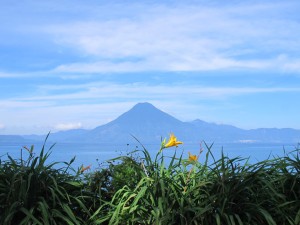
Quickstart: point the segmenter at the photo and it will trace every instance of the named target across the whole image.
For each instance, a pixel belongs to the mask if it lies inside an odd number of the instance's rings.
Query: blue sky
[[[299,113],[300,109],[300,2],[296,0],[278,1],[274,0],[258,1],[249,0],[237,1],[210,0],[202,1],[109,1],[92,0],[82,1],[71,0],[35,1],[31,0],[19,1],[5,1],[0,2],[0,134],[44,134],[53,131],[81,128],[90,129],[109,122],[139,102],[150,102],[157,107],[183,121],[198,119],[221,124],[231,124],[244,129],[263,127],[288,127],[300,129]]]

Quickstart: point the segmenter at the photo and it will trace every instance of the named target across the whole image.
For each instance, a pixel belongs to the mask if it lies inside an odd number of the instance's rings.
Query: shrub
[[[208,158],[214,156],[210,153],[212,147],[205,144],[207,152],[204,164],[186,159],[181,155],[178,159],[175,154],[169,163],[165,165],[165,158],[162,147],[153,160],[145,148],[141,151],[144,164],[139,162],[134,168],[140,178],[135,186],[125,185],[116,191],[110,202],[101,206],[93,216],[95,223],[124,224],[195,224],[208,225],[215,224],[219,225],[250,224],[259,225],[263,224],[298,225],[300,221],[299,165],[300,167],[299,148],[295,150],[294,158],[292,153],[282,158],[278,157],[250,165],[246,159],[236,158],[231,159],[223,155],[208,166]],[[106,214],[97,217],[97,213],[106,207],[110,207]]]
[[[45,142],[39,155],[35,157],[34,147],[21,149],[21,160],[13,159],[8,154],[8,160],[1,162],[0,169],[0,224],[6,225],[13,224],[81,224],[89,218],[89,214],[83,202],[88,199],[85,195],[83,185],[79,178],[78,174],[76,175],[70,166],[74,159],[68,163],[64,163],[65,166],[60,168],[53,168],[59,163],[46,164],[47,159],[51,153],[51,147],[45,154]],[[28,150],[28,157],[23,160],[23,150]]]
[[[99,170],[84,174],[82,169],[74,170],[71,166],[74,158],[69,162],[64,162],[62,167],[58,167],[59,163],[45,164],[53,146],[45,153],[45,143],[39,155],[35,156],[34,147],[22,149],[28,151],[28,157],[24,159],[22,151],[20,160],[13,159],[9,156],[7,161],[0,161],[0,224],[8,225],[13,224],[116,224],[128,224],[139,225],[143,224],[170,225],[175,224],[200,225],[277,225],[300,225],[300,171],[299,146],[295,151],[284,156],[265,160],[254,164],[249,164],[247,159],[239,158],[228,158],[222,154],[221,159],[215,159],[211,151],[213,145],[208,145],[204,142],[206,154],[202,156],[203,150],[201,146],[198,156],[190,154],[187,158],[181,153],[178,158],[175,148],[173,157],[167,158],[164,154],[165,148],[177,147],[181,142],[172,134],[168,142],[164,140],[156,156],[152,158],[146,148],[138,151],[142,157],[122,156],[108,161],[108,166],[99,168]],[[198,161],[199,156],[204,158],[203,164]],[[210,158],[214,159],[212,164],[208,163]]]

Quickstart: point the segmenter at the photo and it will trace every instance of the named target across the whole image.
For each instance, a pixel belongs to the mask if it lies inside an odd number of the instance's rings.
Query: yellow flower
[[[197,155],[193,155],[189,152],[188,151],[189,157],[188,161],[189,160],[191,162],[196,162],[198,160],[198,156]]]
[[[164,148],[166,148],[176,146],[176,148],[179,144],[183,144],[183,142],[177,141],[177,139],[172,132],[170,135],[170,137],[168,141],[164,146]]]
[[[85,170],[87,170],[91,168],[91,165],[88,165],[90,166],[84,167],[82,166],[80,171],[81,171],[82,174]]]

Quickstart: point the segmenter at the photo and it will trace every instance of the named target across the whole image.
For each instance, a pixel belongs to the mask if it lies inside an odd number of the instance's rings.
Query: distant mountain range
[[[241,142],[250,143],[254,142],[263,143],[296,143],[300,142],[300,130],[288,128],[281,129],[273,128],[264,128],[245,130],[229,125],[221,125],[213,123],[209,123],[198,119],[190,122],[183,122],[158,109],[149,103],[138,103],[131,109],[124,113],[114,120],[104,125],[99,126],[91,130],[80,129],[56,132],[50,135],[52,141],[56,142],[81,143],[118,143],[123,144],[135,142],[133,136],[137,138],[140,142],[147,144],[152,143],[157,143],[161,138],[168,137],[172,131],[178,138],[186,143],[198,143],[203,140],[207,142],[226,143],[236,143]],[[8,142],[16,140],[25,142],[36,141],[43,141],[46,135],[0,135],[0,143]]]

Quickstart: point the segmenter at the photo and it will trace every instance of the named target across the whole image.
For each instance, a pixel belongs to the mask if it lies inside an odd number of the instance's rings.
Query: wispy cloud
[[[44,90],[44,95],[13,98],[9,100],[0,101],[1,110],[3,115],[11,111],[25,112],[26,116],[31,110],[44,116],[44,113],[53,115],[53,118],[58,119],[64,116],[70,119],[70,121],[85,117],[88,113],[90,117],[96,118],[101,116],[97,110],[102,110],[105,106],[105,111],[102,119],[106,121],[113,118],[110,114],[116,116],[130,106],[138,102],[142,102],[147,101],[155,103],[167,110],[178,106],[179,104],[191,105],[195,104],[195,101],[213,101],[221,102],[225,100],[230,100],[236,97],[257,95],[258,94],[271,93],[275,94],[282,93],[293,93],[299,95],[300,88],[296,87],[212,87],[197,85],[178,84],[166,85],[155,85],[143,83],[121,84],[96,82],[98,83],[85,84],[66,86],[68,85],[47,85],[40,88]],[[58,94],[51,94],[54,89]],[[59,90],[63,90],[63,93],[59,93]],[[67,93],[69,89],[72,93]],[[72,118],[71,115],[77,115]],[[89,120],[87,117],[83,120]],[[189,96],[188,100],[185,96]]]
[[[286,60],[286,61],[283,65],[283,70],[291,72],[297,72],[297,74],[300,70],[300,59],[289,59],[291,60]]]
[[[13,33],[18,31],[21,39],[30,39],[36,37],[34,41],[26,44],[38,43],[44,51],[44,55],[54,54],[42,63],[50,65],[43,67],[43,72],[22,73],[22,76],[38,76],[42,73],[49,76],[76,77],[76,73],[110,73],[156,71],[199,71],[252,70],[277,71],[299,73],[300,30],[296,9],[300,4],[296,1],[243,1],[232,3],[210,3],[206,1],[182,3],[176,1],[171,4],[160,2],[153,3],[149,2],[113,2],[97,4],[93,3],[87,4],[76,1],[75,6],[69,7],[74,2],[68,1],[58,7],[56,3],[37,3],[29,0],[28,5],[18,4],[25,17],[30,19],[30,23],[21,23],[18,18],[13,19],[14,25]],[[52,13],[65,14],[70,16],[63,19],[46,19]],[[41,21],[27,8],[36,8],[43,16]],[[20,74],[0,73],[0,77],[20,76]],[[53,11],[46,11],[49,7]],[[57,57],[61,60],[53,60]],[[5,13],[10,15],[9,10]],[[76,13],[77,17],[72,17]]]
[[[0,130],[4,129],[5,127],[5,125],[1,123],[0,124]]]
[[[270,114],[274,115],[273,121],[277,123],[289,118],[291,126],[298,127],[297,116],[291,109],[284,119],[279,111],[296,103],[299,96],[300,48],[299,0],[283,1],[277,0],[255,1],[153,1],[92,1],[88,3],[76,0],[41,2],[30,0],[25,3],[12,4],[4,3],[0,19],[7,22],[0,25],[2,47],[0,67],[1,90],[0,105],[1,123],[5,122],[5,131],[15,130],[25,132],[28,127],[47,133],[51,129],[68,129],[74,127],[90,128],[110,121],[137,103],[147,101],[183,120],[195,118],[235,122],[239,119],[234,113],[240,113],[240,120],[245,124],[245,118],[254,115],[258,118],[265,112],[266,116],[259,121],[271,120]],[[286,80],[283,75],[290,74]]]
[[[82,100],[86,99],[87,101],[94,100],[102,100],[109,99],[117,102],[119,98],[136,100],[143,99],[152,98],[170,99],[172,96],[177,99],[185,98],[186,95],[188,95],[200,98],[222,99],[234,96],[238,96],[248,94],[268,93],[291,92],[300,93],[300,88],[296,87],[246,87],[248,86],[240,87],[213,87],[189,84],[176,83],[168,84],[160,84],[134,83],[122,84],[103,82],[98,82],[92,83],[66,86],[67,85],[43,86],[39,87],[46,92],[60,89],[66,91],[69,89],[74,93],[50,95],[29,97],[22,100],[31,101],[39,101],[44,102],[48,101],[53,102],[58,102],[61,100]],[[74,92],[75,89],[79,90]]]
[[[180,56],[176,59],[166,58],[162,60],[143,60],[136,62],[118,62],[104,61],[89,63],[76,63],[64,65],[61,65],[54,69],[54,72],[63,73],[110,73],[133,72],[158,71],[174,71],[172,72],[181,71],[213,71],[233,69],[259,69],[257,70],[273,69],[277,68],[276,60],[258,60],[260,61],[252,60],[236,60],[228,58],[225,58],[214,56],[214,58],[200,58],[202,57],[195,58],[184,56]],[[288,69],[292,69],[292,65],[284,64],[284,68]]]
[[[20,77],[24,76],[24,74],[18,73],[5,72],[1,72],[0,70],[0,78],[13,78]]]
[[[134,17],[127,16],[108,20],[96,20],[48,26],[45,31],[54,36],[57,43],[62,45],[69,46],[80,51],[81,53],[92,57],[86,62],[77,62],[58,66],[54,71],[61,72],[87,72],[91,73],[108,72],[128,72],[156,70],[161,71],[195,71],[237,69],[265,69],[263,70],[294,68],[286,60],[278,60],[279,55],[286,54],[288,59],[298,48],[300,40],[298,36],[300,28],[299,24],[291,18],[272,16],[277,12],[283,9],[291,10],[292,5],[288,3],[267,3],[255,2],[252,6],[247,3],[236,5],[231,5],[220,7],[216,7],[201,5],[176,5],[171,6],[157,5],[150,7],[146,5],[139,7],[140,12],[135,12]],[[295,43],[292,47],[291,42]]]
[[[150,102],[159,108],[184,121],[199,118],[206,119],[217,122],[224,121],[223,117],[226,110],[240,110],[232,100],[236,97],[257,95],[261,97],[264,93],[267,94],[290,93],[296,95],[300,94],[300,88],[267,87],[211,87],[196,85],[183,86],[179,84],[170,86],[166,85],[152,85],[140,83],[132,84],[96,83],[91,84],[74,85],[69,87],[73,93],[49,94],[54,90],[61,89],[68,93],[68,86],[51,85],[43,86],[45,93],[43,96],[20,97],[0,101],[0,112],[3,120],[9,121],[10,126],[17,130],[17,127],[23,126],[19,129],[21,133],[26,131],[25,127],[34,127],[35,133],[46,133],[52,130],[63,130],[79,128],[93,128],[99,125],[104,124],[114,119],[122,113],[128,110],[138,102]],[[223,115],[218,117],[218,120],[214,119],[213,114],[222,109]],[[78,92],[74,91],[78,87]]]
[[[56,124],[54,127],[56,130],[63,131],[69,130],[82,128],[82,124],[79,122],[75,122],[77,123],[64,123]]]

